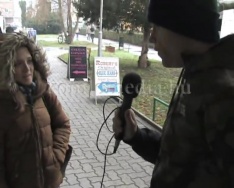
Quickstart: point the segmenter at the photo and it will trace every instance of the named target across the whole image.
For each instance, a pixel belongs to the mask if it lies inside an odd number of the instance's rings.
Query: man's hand
[[[120,117],[119,113],[119,109],[115,111],[115,117],[113,119],[113,130],[116,136],[121,135],[119,134],[123,133],[123,140],[126,141],[130,141],[134,136],[137,131],[138,127],[137,124],[133,110],[130,109],[126,110],[125,115],[125,121],[126,123],[123,128],[121,120],[119,117]]]

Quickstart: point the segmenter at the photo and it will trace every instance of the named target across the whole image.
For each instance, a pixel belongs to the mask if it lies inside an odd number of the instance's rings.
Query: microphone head
[[[136,73],[132,73],[134,72],[126,74],[123,78],[122,85],[122,93],[124,97],[128,97],[133,98],[137,97],[140,91],[142,81],[141,80],[141,76]]]

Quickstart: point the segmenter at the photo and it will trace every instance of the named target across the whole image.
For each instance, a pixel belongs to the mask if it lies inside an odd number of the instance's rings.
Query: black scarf
[[[33,94],[35,93],[36,89],[36,84],[37,83],[33,82],[29,85],[23,85],[18,83],[19,88],[22,93],[26,96],[27,102],[31,105],[33,105]]]

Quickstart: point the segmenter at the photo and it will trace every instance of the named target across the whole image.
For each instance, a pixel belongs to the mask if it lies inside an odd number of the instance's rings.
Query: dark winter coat
[[[181,80],[174,97],[171,102],[167,118],[163,127],[162,133],[151,131],[147,129],[139,129],[135,137],[130,143],[135,151],[146,160],[155,164],[151,182],[151,188],[234,188],[234,50],[234,35],[231,35],[221,40],[217,45],[213,47],[205,54],[193,56],[184,56],[185,65]]]
[[[69,120],[55,94],[47,83],[48,70],[48,65],[45,54],[41,48],[35,44],[33,40],[29,39],[21,33],[15,33],[13,34],[5,34],[1,36],[0,53],[0,188],[58,188],[63,179],[60,169],[63,163],[68,146],[70,131],[70,125]],[[27,47],[32,57],[34,65],[34,72],[33,79],[36,86],[33,91],[31,97],[26,97],[24,90],[21,89],[14,79],[14,65],[17,51],[21,46]]]
[[[37,88],[35,93],[33,96],[33,104],[29,105],[23,93],[19,90],[16,95],[20,95],[25,104],[25,109],[22,113],[15,109],[15,103],[11,95],[8,91],[1,91],[0,94],[0,171],[0,188],[58,188],[62,181],[62,175],[60,171],[60,167],[64,161],[66,150],[68,149],[68,145],[70,130],[69,119],[65,114],[54,92],[50,89],[49,85],[41,80],[39,76],[37,76]],[[42,97],[46,100],[46,106],[44,103]],[[50,112],[48,114],[47,106]]]

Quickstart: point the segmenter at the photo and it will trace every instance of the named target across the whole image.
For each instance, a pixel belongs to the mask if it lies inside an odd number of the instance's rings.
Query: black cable
[[[103,107],[103,113],[104,121],[108,130],[112,133],[114,132],[110,130],[105,120],[106,119],[105,114],[105,106],[108,100],[114,98],[118,98],[122,100],[121,98],[117,96],[118,97],[109,97],[109,98],[105,100]],[[108,118],[107,117],[107,119],[108,119]]]
[[[101,188],[102,188],[104,180],[105,174],[106,170],[105,172],[106,167],[107,157],[107,155],[105,155],[104,161],[103,174],[101,184]],[[114,137],[114,135],[112,135],[111,139],[109,141],[106,149],[106,153],[107,153],[109,145]]]
[[[100,128],[98,134],[96,144],[97,148],[101,154],[106,155],[111,155],[115,153],[103,153],[100,149],[98,145],[99,136],[101,131],[101,130],[105,123],[115,110],[119,108],[120,107],[116,107],[115,109],[111,111],[111,112],[107,117],[107,119],[105,119]]]
[[[103,109],[104,121],[101,126],[99,130],[96,142],[96,146],[100,153],[104,155],[111,155],[115,154],[113,152],[108,154],[107,153],[103,153],[100,149],[98,145],[98,141],[99,139],[100,133],[104,125],[105,123],[107,127],[108,127],[107,123],[106,123],[109,118],[115,110],[119,108],[120,107],[117,107],[111,111],[111,112],[107,117],[106,119],[105,115],[105,111],[104,113],[105,106],[107,101],[113,98],[114,97],[110,97],[104,102]],[[108,129],[110,132],[114,132],[112,131],[111,131]],[[121,99],[120,96],[119,98]]]
[[[119,108],[120,107],[117,107],[111,111],[107,117],[105,117],[105,106],[108,100],[112,99],[114,97],[109,97],[109,98],[105,100],[103,107],[103,115],[104,121],[101,126],[98,133],[97,138],[96,144],[97,148],[101,154],[103,154],[105,157],[104,162],[103,177],[102,175],[101,188],[102,188],[105,175],[107,157],[108,155],[112,155],[115,153],[111,152],[113,153],[107,153],[108,151],[109,145],[114,137],[114,133],[112,136],[107,145],[105,153],[103,153],[100,149],[98,145],[98,141],[99,139],[100,133],[104,125],[105,124],[108,130],[112,133],[114,132],[110,130],[107,124],[107,121],[111,115],[112,115],[115,110]],[[120,97],[117,98],[121,99]]]

